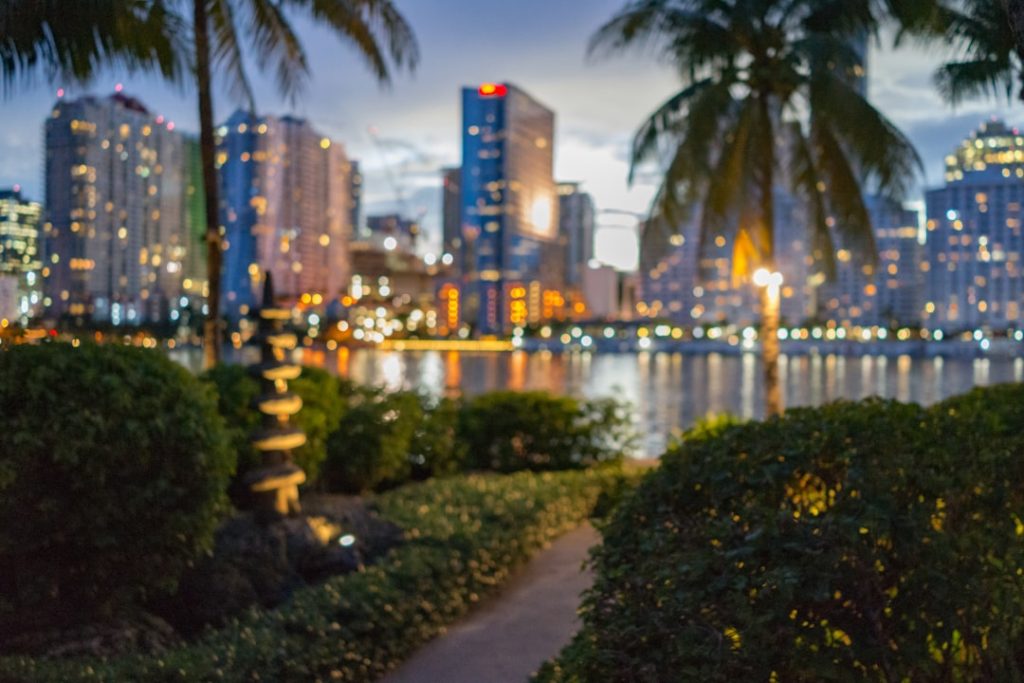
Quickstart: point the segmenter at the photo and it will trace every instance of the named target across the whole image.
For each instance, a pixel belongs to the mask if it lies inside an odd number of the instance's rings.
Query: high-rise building
[[[1024,318],[1024,275],[1021,262],[1024,245],[1021,204],[1024,200],[1024,136],[997,119],[981,125],[946,160],[945,187],[926,192],[927,229],[926,234],[927,270],[924,321],[929,328],[953,331],[989,326],[996,328],[1020,325]]]
[[[455,167],[442,169],[443,184],[442,193],[442,252],[457,255],[461,253],[462,238],[461,223],[462,202],[461,195],[461,168]],[[455,262],[461,271],[462,264],[457,258]]]
[[[272,273],[276,292],[281,300],[327,302],[339,296],[349,279],[348,243],[351,236],[352,198],[352,169],[343,147],[316,132],[306,121],[290,117],[260,117],[238,110],[218,131],[218,162],[224,194],[223,215],[225,230],[223,290],[225,314],[231,317],[244,316],[255,301],[262,273]]]
[[[580,189],[580,183],[567,182],[558,184],[559,206],[559,231],[566,250],[566,283],[572,288],[582,288],[583,275],[594,255],[595,208],[592,197]]]
[[[919,213],[877,195],[870,195],[865,198],[874,232],[878,261],[872,266],[859,257],[853,245],[839,243],[836,258],[836,272],[834,280],[822,285],[818,293],[819,315],[825,319],[848,325],[906,326],[920,322],[920,301],[922,286],[920,265],[923,248],[919,239]]]
[[[553,171],[554,113],[512,84],[488,84],[462,90],[463,133],[463,159],[461,176],[463,248],[468,256],[468,307],[475,312],[476,331],[481,334],[499,334],[515,325],[523,325],[559,315],[564,299],[564,257],[558,241],[558,201]]]
[[[56,103],[45,126],[46,147],[45,260],[43,265],[45,305],[49,316],[69,315],[120,324],[166,320],[180,295],[187,240],[185,224],[185,144],[173,124],[149,112],[140,102],[119,92],[107,98],[88,97]]]
[[[351,233],[354,238],[361,237],[364,227],[362,220],[362,199],[364,178],[360,168],[360,162],[357,160],[350,160],[350,170],[351,168],[350,181],[349,202],[351,207],[350,218]]]
[[[0,279],[4,280],[6,296],[0,297],[0,318],[23,321],[34,314],[42,299],[41,284],[41,249],[39,232],[40,228],[42,209],[39,203],[24,199],[17,185],[14,189],[0,190]]]

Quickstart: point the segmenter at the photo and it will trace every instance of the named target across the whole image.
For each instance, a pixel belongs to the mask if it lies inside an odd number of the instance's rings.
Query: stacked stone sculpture
[[[258,325],[256,338],[261,348],[261,360],[250,369],[260,379],[261,392],[255,403],[262,416],[261,426],[253,434],[251,442],[261,455],[262,461],[259,467],[248,474],[244,480],[255,512],[270,517],[295,515],[300,512],[298,486],[305,482],[306,476],[302,469],[292,462],[291,450],[306,443],[306,435],[290,423],[289,418],[302,408],[302,399],[289,391],[287,381],[295,379],[301,374],[301,367],[287,360],[287,353],[296,347],[297,339],[295,334],[284,331],[284,324],[292,317],[289,309],[275,307],[272,278],[268,272],[265,279],[262,306],[258,312]]]

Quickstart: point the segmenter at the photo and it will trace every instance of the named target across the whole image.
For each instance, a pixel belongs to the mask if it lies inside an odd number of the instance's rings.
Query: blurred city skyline
[[[294,114],[308,119],[320,131],[345,145],[351,157],[360,160],[365,179],[363,216],[397,209],[396,184],[412,210],[425,212],[423,221],[429,250],[439,248],[441,166],[458,165],[461,155],[459,88],[486,81],[514,82],[556,112],[555,167],[558,180],[580,181],[601,208],[645,213],[656,184],[643,178],[632,188],[627,185],[628,149],[633,130],[653,108],[679,88],[671,69],[639,54],[616,60],[588,60],[585,49],[590,35],[622,6],[622,0],[593,0],[553,3],[528,0],[512,3],[436,0],[428,5],[400,0],[397,4],[410,21],[420,42],[423,58],[416,75],[397,74],[390,89],[380,89],[359,62],[360,58],[321,29],[299,23],[309,53],[312,78],[294,106],[278,97],[268,79],[257,78],[255,84],[258,113]],[[931,73],[947,54],[941,50],[904,46],[894,51],[886,38],[881,48],[873,44],[868,63],[869,96],[916,144],[925,165],[924,187],[942,184],[943,158],[983,120],[996,115],[1012,126],[1020,123],[1020,107],[996,100],[977,100],[953,109],[943,103],[931,82]],[[0,102],[4,125],[0,135],[0,188],[19,184],[28,196],[43,201],[43,121],[61,85],[70,97],[86,93],[109,94],[120,81],[127,92],[189,132],[197,129],[194,96],[190,89],[164,85],[157,77],[108,72],[86,88],[42,82],[13,92]],[[618,267],[634,266],[635,252],[629,230],[634,221],[626,215],[600,217],[595,256]],[[225,121],[238,104],[224,97],[217,99],[216,120]],[[922,200],[923,186],[908,200]],[[376,129],[377,143],[367,130]]]

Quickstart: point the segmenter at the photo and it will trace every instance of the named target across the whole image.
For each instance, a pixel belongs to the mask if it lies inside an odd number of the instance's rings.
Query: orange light
[[[503,97],[507,95],[508,90],[505,85],[492,83],[483,83],[478,90],[479,94],[484,97]]]

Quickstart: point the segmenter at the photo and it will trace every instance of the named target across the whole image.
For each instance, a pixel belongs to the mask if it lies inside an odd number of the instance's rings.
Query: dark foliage
[[[209,543],[225,500],[224,491],[235,464],[211,390],[160,353],[127,347],[51,345],[19,346],[0,354],[0,412],[4,445],[0,450],[0,625],[3,632],[93,618],[134,605],[148,597],[173,590],[181,573]]]
[[[466,402],[459,417],[459,438],[467,452],[467,465],[472,468],[509,472],[525,469],[538,470],[558,470],[588,467],[600,462],[617,460],[630,448],[633,436],[628,415],[622,404],[612,400],[582,401],[569,397],[559,397],[543,392],[516,392],[509,391],[484,394]]]
[[[584,600],[584,629],[555,663],[545,666],[538,681],[845,681],[849,680],[1020,681],[1024,596],[1024,490],[1019,486],[1024,474],[1024,384],[977,390],[929,409],[878,400],[788,411],[781,419],[713,429],[689,436],[620,508],[604,531],[605,542],[595,555],[597,582]]]

